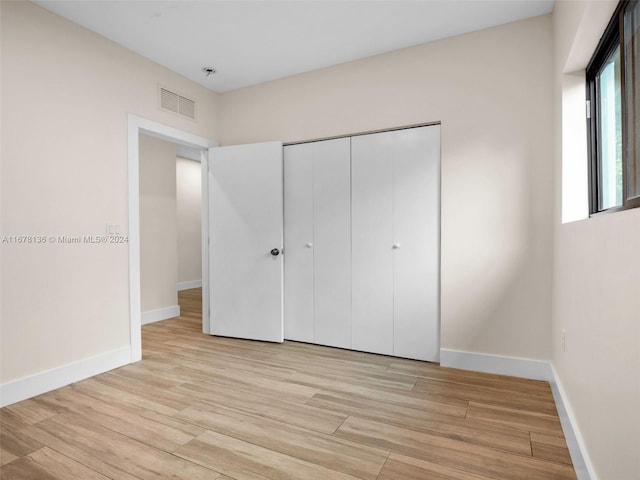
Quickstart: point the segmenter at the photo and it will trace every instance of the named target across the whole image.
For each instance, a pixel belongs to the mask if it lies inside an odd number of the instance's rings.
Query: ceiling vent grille
[[[160,87],[160,108],[173,112],[192,119],[195,119],[195,101],[180,95],[167,89]]]

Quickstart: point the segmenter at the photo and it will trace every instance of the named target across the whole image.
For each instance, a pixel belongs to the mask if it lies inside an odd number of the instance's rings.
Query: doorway
[[[142,359],[141,329],[142,321],[141,288],[141,255],[140,232],[140,159],[139,136],[143,134],[161,139],[175,144],[181,148],[200,153],[202,203],[201,214],[202,248],[202,281],[203,291],[208,291],[209,281],[209,268],[208,239],[209,225],[208,204],[209,192],[207,179],[208,165],[208,149],[217,145],[215,141],[201,137],[155,122],[130,114],[128,118],[128,201],[129,263],[130,329],[131,363]],[[208,313],[209,303],[207,296],[203,294],[202,311]],[[209,317],[203,313],[203,333],[210,333],[210,328],[205,319]]]

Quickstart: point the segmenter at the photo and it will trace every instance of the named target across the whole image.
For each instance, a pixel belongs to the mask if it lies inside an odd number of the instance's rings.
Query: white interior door
[[[211,332],[215,335],[278,342],[283,342],[283,265],[281,252],[283,245],[283,169],[282,145],[279,141],[257,144],[223,147],[210,149],[209,189],[210,241],[210,318]]]

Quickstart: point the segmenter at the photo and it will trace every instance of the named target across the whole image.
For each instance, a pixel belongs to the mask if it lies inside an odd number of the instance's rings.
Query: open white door
[[[283,151],[281,142],[264,143],[214,148],[209,149],[209,218],[210,240],[209,250],[210,280],[210,327],[213,335],[277,342],[283,342]]]

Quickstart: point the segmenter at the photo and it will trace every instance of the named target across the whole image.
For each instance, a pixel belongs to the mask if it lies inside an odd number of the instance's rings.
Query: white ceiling
[[[77,1],[41,0],[35,2],[43,7],[104,36],[217,92],[223,92],[439,39],[548,13],[553,9],[553,0],[469,0],[303,1],[241,1],[174,1],[105,1],[91,0]],[[219,71],[207,78],[200,69],[205,66],[213,66]]]

